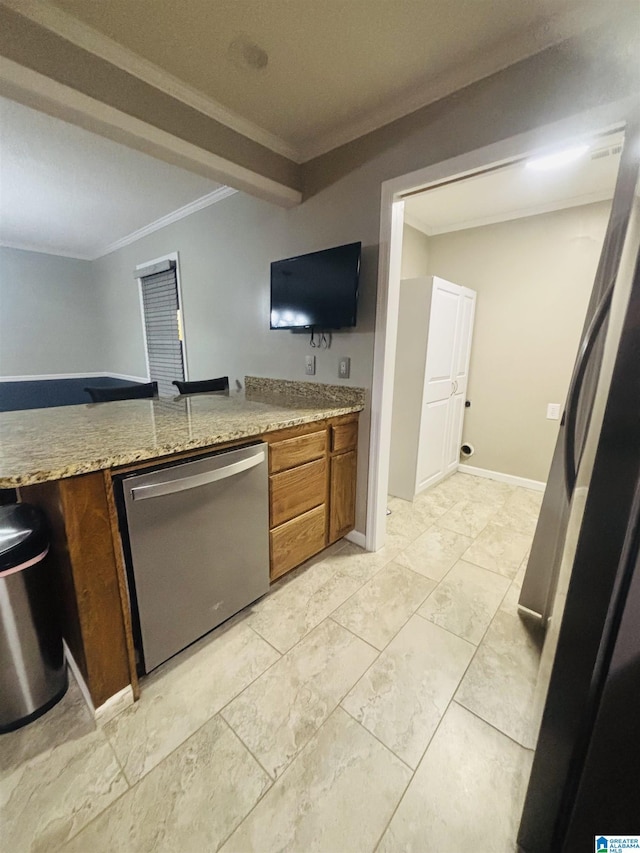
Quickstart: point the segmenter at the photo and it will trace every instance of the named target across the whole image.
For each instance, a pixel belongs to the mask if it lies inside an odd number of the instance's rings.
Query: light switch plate
[[[315,375],[316,371],[316,359],[315,355],[305,355],[305,375]]]
[[[350,377],[350,357],[342,357],[339,361],[338,377],[342,379],[346,379]]]
[[[547,406],[547,411],[546,418],[549,419],[558,420],[560,417],[560,403],[549,403]]]

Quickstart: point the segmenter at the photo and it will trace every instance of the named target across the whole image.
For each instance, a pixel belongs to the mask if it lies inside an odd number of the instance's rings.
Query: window
[[[177,272],[177,257],[165,258],[137,267],[135,276],[139,278],[149,381],[157,381],[159,396],[171,396],[177,393],[171,381],[185,379],[185,358],[180,299]]]

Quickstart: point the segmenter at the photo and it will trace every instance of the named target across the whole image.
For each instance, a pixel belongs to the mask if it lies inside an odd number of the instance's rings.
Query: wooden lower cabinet
[[[130,684],[137,699],[138,688],[126,573],[112,482],[112,471],[106,470],[20,488],[20,499],[44,508],[51,526],[51,569],[56,578],[65,639],[89,689],[93,703],[97,707]],[[276,579],[319,552],[354,528],[357,417],[350,414],[259,436],[270,445],[270,534],[271,580]],[[167,462],[198,457],[199,451],[162,458]],[[151,460],[118,471],[140,470],[158,462]]]
[[[271,579],[274,580],[326,547],[326,508],[323,504],[285,523],[270,531]]]
[[[347,415],[305,427],[296,427],[264,437],[270,443],[270,522],[271,580],[274,580],[353,530],[355,523],[358,415]]]
[[[352,450],[332,457],[330,461],[330,504],[329,527],[329,544],[333,543],[355,528],[356,481],[357,461],[356,451]]]

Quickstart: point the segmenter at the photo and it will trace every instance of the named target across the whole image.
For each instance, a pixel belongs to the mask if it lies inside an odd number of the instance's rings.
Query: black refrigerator
[[[585,326],[519,604],[522,610],[537,613],[547,627],[537,688],[537,716],[539,730],[518,838],[521,853],[594,851],[596,837],[640,834],[640,264],[640,226],[637,193],[640,141],[636,130],[628,128],[608,227]]]

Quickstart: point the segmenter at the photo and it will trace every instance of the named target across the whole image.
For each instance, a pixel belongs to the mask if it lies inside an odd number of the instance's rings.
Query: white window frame
[[[182,295],[179,253],[176,251],[137,265],[134,270],[143,270],[151,265],[173,260],[176,264],[176,279],[178,308],[180,312],[180,320],[182,335],[182,350],[184,373],[184,380],[189,381],[189,370],[187,350],[187,337],[184,306]],[[137,281],[139,303],[146,367],[146,380],[151,381],[145,320],[142,287],[142,280],[145,276],[139,275]]]

